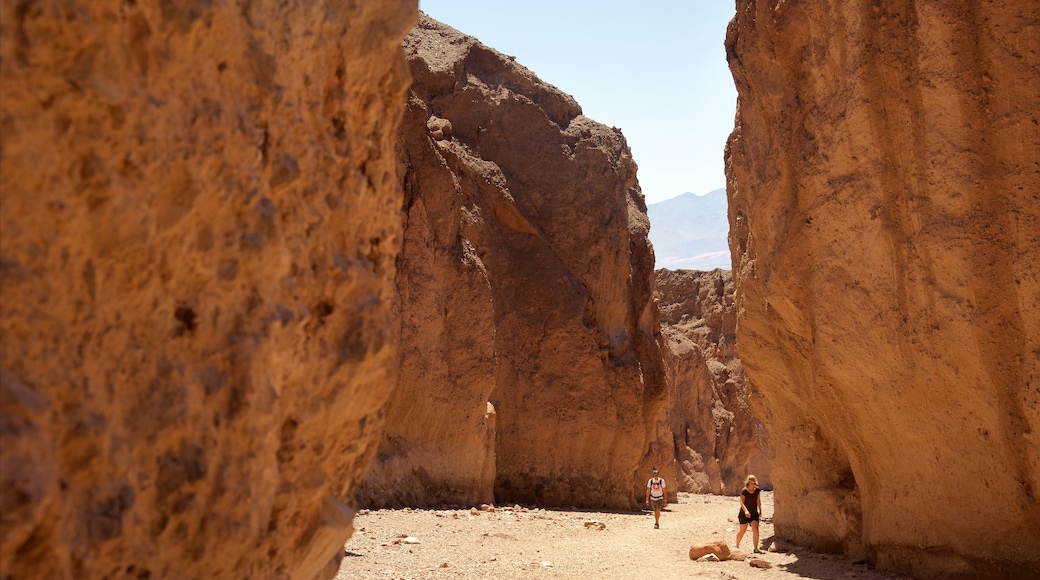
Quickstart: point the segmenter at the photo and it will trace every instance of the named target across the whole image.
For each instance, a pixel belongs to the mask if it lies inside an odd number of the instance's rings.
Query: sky
[[[733,0],[526,0],[522,2],[499,0],[419,0],[420,10],[497,50],[511,56],[542,79],[576,98],[586,116],[623,131],[639,168],[638,178],[648,205],[689,192],[700,195],[725,186],[723,155],[726,140],[733,127],[736,93],[725,57],[724,41],[726,28],[735,11]]]

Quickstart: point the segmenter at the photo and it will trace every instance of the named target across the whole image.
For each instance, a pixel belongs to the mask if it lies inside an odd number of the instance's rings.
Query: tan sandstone
[[[729,559],[730,553],[730,549],[725,540],[718,540],[713,542],[691,545],[689,552],[689,559],[696,560],[710,554],[714,555],[718,560],[723,561]]]
[[[0,468],[0,576],[7,578],[310,578],[330,575],[351,529],[350,496],[378,442],[378,411],[395,381],[396,335],[388,310],[401,238],[400,195],[392,151],[409,78],[399,43],[418,17],[415,0],[228,4],[203,2],[5,2],[0,17],[0,414],[3,426]]]
[[[727,153],[732,251],[734,255],[740,357],[763,404],[754,406],[770,429],[778,536],[821,549],[839,551],[924,578],[1040,578],[1040,220],[1040,75],[1040,5],[1034,2],[773,2],[739,0],[726,47],[739,94],[738,115]]]
[[[632,508],[642,501],[648,470],[643,454],[656,436],[650,420],[664,409],[665,379],[651,295],[653,256],[647,238],[648,224],[631,154],[621,132],[585,118],[576,102],[509,58],[425,16],[403,44],[415,79],[401,131],[400,151],[407,223],[399,268],[402,375],[386,411],[388,432],[358,498],[363,505],[474,505],[493,501],[558,506]]]
[[[733,278],[730,271],[717,269],[709,272],[660,269],[655,273],[655,292],[665,344],[664,357],[669,383],[668,421],[678,456],[676,479],[678,491],[734,495],[741,489],[748,474],[755,474],[761,487],[772,488],[772,481],[768,458],[768,437],[763,422],[752,413],[749,400],[754,394],[749,392],[745,373],[737,352]]]

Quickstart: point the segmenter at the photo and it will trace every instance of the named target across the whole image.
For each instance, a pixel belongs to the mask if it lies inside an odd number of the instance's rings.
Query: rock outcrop
[[[731,272],[717,269],[709,272],[661,269],[656,271],[655,292],[665,344],[664,357],[669,383],[668,425],[673,437],[677,458],[676,489],[695,493],[736,494],[743,487],[746,474],[754,473],[762,487],[772,488],[768,457],[768,439],[763,422],[752,414],[748,401],[751,395],[737,351],[733,280]]]
[[[631,155],[621,132],[585,118],[576,102],[505,56],[425,16],[404,44],[415,80],[402,129],[401,153],[407,221],[398,281],[401,292],[401,383],[386,411],[388,432],[358,501],[364,504],[478,503],[492,500],[548,505],[632,508],[642,499],[651,421],[664,408],[665,378],[652,307],[653,256],[647,240],[648,222]]]
[[[312,578],[341,554],[352,520],[349,498],[378,443],[378,412],[395,382],[396,332],[388,314],[402,229],[393,147],[409,79],[399,43],[418,17],[415,1],[297,2],[276,3],[139,2],[3,2],[0,23],[0,321],[0,576],[7,578]]]
[[[845,1],[806,3],[739,0],[726,47],[739,95],[738,115],[727,153],[732,252],[735,260],[740,358],[763,401],[760,409],[770,433],[778,536],[871,560],[883,568],[931,578],[1040,578],[1040,208],[1040,89],[1040,4],[1031,3]]]

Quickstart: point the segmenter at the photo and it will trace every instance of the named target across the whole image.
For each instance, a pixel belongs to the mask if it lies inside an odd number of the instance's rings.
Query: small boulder
[[[730,556],[730,550],[725,541],[721,540],[707,543],[691,545],[689,552],[689,559],[696,560],[710,553],[715,555],[720,560],[727,560]]]
[[[749,562],[750,566],[762,569],[768,569],[772,567],[770,563],[764,560],[755,558]]]
[[[731,549],[730,554],[728,560],[735,561],[744,561],[751,557],[749,553],[743,550],[737,549]]]

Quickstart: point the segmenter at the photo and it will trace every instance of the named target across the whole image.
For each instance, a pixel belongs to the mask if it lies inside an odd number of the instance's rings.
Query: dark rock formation
[[[404,44],[415,80],[402,130],[401,163],[404,170],[407,223],[399,269],[402,378],[387,411],[387,436],[359,499],[370,504],[476,503],[489,500],[569,506],[634,507],[643,495],[644,452],[655,435],[648,426],[664,407],[665,376],[655,330],[650,284],[654,260],[646,237],[648,224],[631,154],[620,132],[585,118],[574,99],[547,85],[510,58],[425,17]]]
[[[395,382],[396,335],[388,312],[401,233],[400,196],[392,151],[409,78],[399,44],[418,16],[415,1],[295,2],[276,3],[139,2],[3,2],[0,18],[0,323],[0,576],[7,578],[312,578],[338,555],[351,530],[349,498],[376,447],[380,426],[376,416]]]
[[[678,491],[734,495],[742,488],[747,474],[754,473],[763,487],[770,488],[772,484],[767,456],[767,436],[763,423],[752,414],[748,401],[751,397],[736,346],[736,314],[733,297],[734,290],[731,272],[717,269],[709,272],[661,269],[656,272],[655,291],[666,348],[664,357],[669,379],[668,424],[673,437],[678,461],[676,482]]]
[[[740,354],[750,379],[764,398],[760,410],[769,429],[776,494],[775,530],[781,537],[870,560],[885,568],[933,578],[1040,578],[1040,194],[1040,75],[1040,5],[1034,3],[848,1],[806,3],[739,0],[726,45],[739,96],[737,125],[728,145],[727,164]]]

